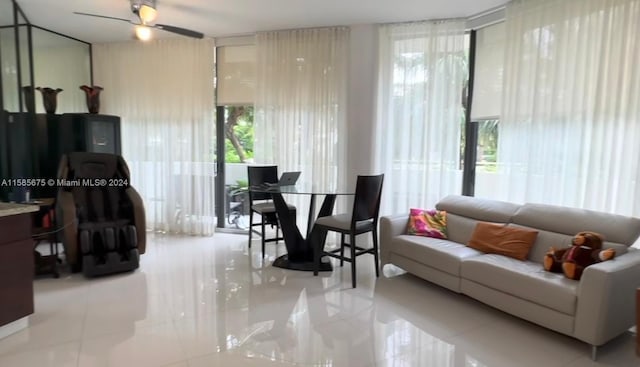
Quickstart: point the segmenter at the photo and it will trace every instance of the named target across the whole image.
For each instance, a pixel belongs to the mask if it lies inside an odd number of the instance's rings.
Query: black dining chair
[[[279,236],[279,224],[274,204],[270,193],[251,190],[252,187],[259,186],[268,183],[278,183],[278,173],[277,166],[248,166],[249,203],[250,209],[249,240],[249,248],[251,248],[252,236],[253,232],[261,236],[261,240],[262,258],[265,254],[265,244],[268,242],[277,242],[284,239]],[[276,226],[276,232],[275,237],[267,238],[265,233],[266,225],[270,225],[272,227]],[[296,213],[296,207],[292,205],[288,205],[291,214],[295,219]],[[261,216],[260,223],[254,223],[254,213]],[[255,226],[261,226],[260,231],[254,229]]]
[[[356,257],[365,254],[374,254],[376,278],[379,276],[379,263],[377,227],[384,174],[372,176],[358,176],[356,186],[354,203],[352,213],[347,213],[328,216],[318,218],[314,225],[321,229],[341,233],[340,248],[329,251],[324,251],[324,243],[317,244],[320,248],[314,249],[314,256],[315,266],[314,275],[317,275],[322,256],[329,256],[339,259],[342,267],[345,261],[351,262],[352,286],[356,289]],[[366,249],[356,245],[356,236],[368,232],[372,232],[373,247]],[[345,257],[344,250],[347,245],[350,249],[350,257]],[[345,243],[345,237],[349,235],[349,243]]]

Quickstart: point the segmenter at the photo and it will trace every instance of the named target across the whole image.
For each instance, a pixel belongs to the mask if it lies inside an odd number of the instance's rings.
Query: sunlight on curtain
[[[517,202],[538,202],[594,209],[636,216],[640,215],[640,75],[637,63],[640,58],[640,0],[607,1],[603,0],[546,0],[542,1],[515,1],[508,4],[506,11],[506,49],[503,104],[498,146],[498,180],[492,197]]]
[[[257,38],[257,72],[255,112],[255,138],[254,145],[256,162],[277,164],[279,171],[302,171],[300,182],[336,187],[344,185],[346,181],[345,173],[346,99],[349,32],[348,28],[307,29],[258,33]],[[298,223],[301,229],[305,227],[309,198],[294,195],[287,199],[297,206],[300,219]]]
[[[383,25],[380,29],[380,47],[377,120],[376,125],[376,167],[386,174],[384,191],[381,207],[381,214],[407,212],[410,207],[433,207],[444,195],[461,193],[462,173],[460,159],[461,128],[464,121],[464,112],[462,104],[462,91],[467,79],[467,46],[465,40],[465,21],[461,20]]]
[[[214,46],[212,40],[196,40],[182,38],[157,40],[147,43],[133,42],[93,45],[93,52],[95,83],[105,88],[101,95],[102,113],[121,116],[123,155],[131,168],[132,184],[140,191],[145,203],[148,229],[155,231],[199,235],[209,235],[213,233],[215,224],[214,201],[214,173],[215,115],[213,73],[214,63],[213,58]]]

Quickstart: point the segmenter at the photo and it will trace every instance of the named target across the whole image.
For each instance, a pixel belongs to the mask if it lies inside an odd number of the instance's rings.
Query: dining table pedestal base
[[[338,195],[354,195],[350,190],[319,190],[313,189],[307,190],[303,189],[299,190],[294,186],[260,187],[251,186],[250,190],[257,192],[271,194],[276,213],[286,248],[287,254],[276,258],[272,265],[281,268],[302,271],[333,271],[332,262],[326,261],[320,261],[316,270],[315,257],[323,249],[327,235],[328,230],[314,225],[317,217],[322,217],[331,215]],[[283,194],[298,195],[302,194],[310,195],[309,211],[306,235],[302,234],[296,223],[296,214],[291,211],[289,206],[283,198]],[[324,195],[324,200],[316,216],[315,203],[317,195]]]
[[[287,254],[285,254],[275,259],[272,265],[276,267],[293,270],[304,271],[314,271],[315,266],[313,260],[307,261],[290,261]],[[327,261],[320,263],[319,271],[332,271],[333,267],[331,263]]]

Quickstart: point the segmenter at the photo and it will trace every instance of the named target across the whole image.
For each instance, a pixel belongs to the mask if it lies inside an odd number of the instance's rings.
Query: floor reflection
[[[267,246],[267,257],[262,260],[259,244],[247,249],[247,236],[219,234],[209,238],[150,235],[148,251],[142,258],[140,268],[136,272],[87,280],[80,274],[65,274],[59,279],[39,279],[34,282],[36,309],[29,328],[0,341],[0,366],[44,366],[67,367],[116,366],[195,367],[231,365],[236,366],[414,366],[455,367],[549,366],[566,367],[601,366],[627,367],[639,364],[635,352],[635,336],[629,333],[603,347],[597,362],[590,361],[588,347],[576,340],[528,323],[391,267],[385,267],[382,277],[375,279],[372,261],[358,261],[358,288],[352,290],[350,267],[341,268],[336,262],[334,270],[316,277],[311,273],[274,268],[270,264],[276,257],[285,253],[284,244]]]

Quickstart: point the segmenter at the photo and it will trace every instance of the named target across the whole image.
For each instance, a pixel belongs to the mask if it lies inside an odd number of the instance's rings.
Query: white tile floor
[[[118,367],[293,366],[483,366],[494,367],[535,366],[556,367],[611,366],[640,366],[640,358],[635,356],[635,336],[630,332],[601,348],[598,362],[592,362],[585,344],[502,313],[466,297],[441,288],[388,266],[383,277],[375,280],[372,257],[360,257],[358,263],[358,289],[350,289],[350,267],[340,268],[316,278],[310,273],[283,270],[269,266],[276,254],[275,245],[268,245],[268,258],[265,265],[260,260],[259,241],[254,241],[253,251],[247,252],[246,235],[217,234],[210,238],[151,236],[139,270],[131,273],[94,279],[64,273],[60,279],[40,278],[35,281],[35,311],[29,328],[0,341],[0,367],[42,366],[63,367],[114,366]],[[285,253],[282,244],[277,253]]]

